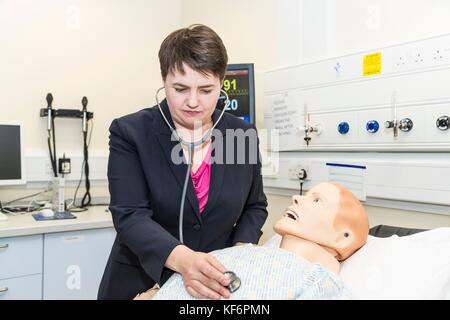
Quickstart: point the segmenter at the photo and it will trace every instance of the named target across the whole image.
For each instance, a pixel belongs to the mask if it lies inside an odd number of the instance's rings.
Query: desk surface
[[[86,211],[72,213],[78,218],[74,219],[42,221],[37,221],[32,217],[31,213],[24,214],[16,216],[8,214],[8,221],[0,221],[0,238],[48,233],[81,230],[101,228],[111,227],[113,226],[111,214],[108,210],[106,206],[93,206]]]

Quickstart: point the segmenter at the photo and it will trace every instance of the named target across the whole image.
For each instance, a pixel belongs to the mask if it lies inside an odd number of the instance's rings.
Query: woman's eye
[[[321,199],[320,198],[316,198],[312,200],[314,201],[312,202],[319,204],[321,203]]]

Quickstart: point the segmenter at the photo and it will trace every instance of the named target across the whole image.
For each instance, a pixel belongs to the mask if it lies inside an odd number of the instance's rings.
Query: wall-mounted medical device
[[[437,128],[443,131],[448,130],[450,127],[450,117],[448,116],[442,116],[437,119],[436,124]]]
[[[82,106],[82,110],[74,109],[57,109],[53,108],[53,95],[49,92],[46,97],[47,107],[40,109],[40,117],[46,117],[47,119],[48,144],[50,160],[53,172],[54,179],[53,180],[54,197],[53,206],[56,212],[64,212],[65,206],[63,190],[65,185],[64,178],[64,174],[70,174],[70,159],[67,159],[64,154],[63,159],[59,159],[59,167],[56,157],[56,141],[55,118],[70,118],[81,119],[81,126],[83,138],[83,154],[84,158],[83,165],[86,191],[81,202],[81,207],[87,206],[91,203],[89,172],[88,151],[87,133],[88,131],[88,123],[93,117],[93,112],[89,112],[87,109],[88,101],[87,97],[83,97],[81,101]],[[61,178],[57,175],[61,173]]]
[[[225,111],[253,124],[255,123],[255,95],[254,72],[254,63],[248,64],[228,64],[226,70],[222,88],[228,95],[228,102],[225,106],[226,110]],[[217,108],[222,109],[223,107],[218,103]]]
[[[267,126],[280,131],[280,151],[310,150],[315,151],[360,151],[364,150],[405,152],[450,151],[449,111],[450,107],[450,35],[319,61],[267,72],[265,76],[265,103]],[[340,67],[338,74],[335,67],[338,63]],[[414,59],[419,54],[422,59]],[[440,56],[435,56],[438,49]]]
[[[441,178],[450,174],[450,34],[427,39],[323,60],[306,64],[287,67],[265,73],[264,97],[265,103],[265,125],[279,140],[271,145],[272,154],[269,159],[277,159],[278,163],[269,165],[280,169],[265,176],[264,185],[267,190],[282,194],[289,190],[293,193],[298,193],[299,180],[291,174],[300,168],[307,168],[308,179],[304,181],[306,189],[318,182],[330,180],[338,182],[348,187],[362,200],[376,205],[450,215],[450,180]],[[263,166],[269,167],[263,160]]]
[[[82,110],[74,109],[54,109],[52,105],[53,103],[53,95],[50,93],[48,93],[46,98],[47,102],[47,108],[40,108],[40,117],[47,117],[48,119],[47,126],[48,124],[48,129],[51,128],[51,118],[77,118],[83,120],[82,124],[83,128],[83,132],[85,130],[86,122],[87,121],[93,118],[93,112],[89,112],[86,110],[88,101],[86,97],[83,97],[82,102],[82,106],[83,106]]]
[[[322,130],[320,125],[318,124],[314,124],[311,122],[309,113],[307,111],[307,106],[305,103],[304,109],[304,113],[305,117],[304,118],[304,125],[298,127],[299,132],[303,132],[304,134],[303,140],[304,140],[307,146],[308,146],[311,140],[313,135],[320,135],[320,134]]]

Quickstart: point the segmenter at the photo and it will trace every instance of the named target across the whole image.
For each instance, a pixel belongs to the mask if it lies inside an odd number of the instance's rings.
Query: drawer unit
[[[32,235],[34,236],[29,236],[5,238],[0,238],[0,279],[6,279],[42,273],[43,257],[43,235]]]
[[[47,234],[44,235],[44,264],[43,299],[96,299],[99,285],[116,235],[114,228],[105,228],[103,229],[82,230],[78,231]]]
[[[38,300],[42,299],[42,274],[34,275],[0,280],[0,300]]]

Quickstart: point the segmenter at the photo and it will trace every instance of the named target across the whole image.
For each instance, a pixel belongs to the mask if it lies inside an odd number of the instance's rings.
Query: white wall
[[[46,120],[39,118],[39,109],[46,106],[45,97],[48,91],[53,93],[55,106],[81,109],[81,98],[86,95],[89,100],[88,109],[94,112],[95,130],[92,140],[91,149],[100,149],[107,148],[107,130],[113,118],[139,109],[154,102],[154,91],[161,84],[157,53],[162,40],[171,31],[181,26],[181,0],[133,0],[133,3],[117,0],[78,0],[12,0],[0,2],[0,21],[1,25],[0,42],[2,46],[0,61],[2,110],[7,108],[8,112],[2,112],[2,119],[24,119],[26,128],[26,142],[28,148],[46,148]],[[70,120],[66,124],[67,134],[58,136],[68,148],[80,145],[77,135],[80,126],[78,122]],[[160,13],[170,12],[169,17]]]
[[[450,1],[446,0],[394,0],[362,0],[341,0],[337,1],[328,1],[336,15],[335,23],[330,29],[334,43],[328,54],[337,55],[359,51],[369,48],[377,48],[434,36],[450,32]]]
[[[277,39],[288,39],[281,42],[278,52],[277,61],[278,67],[289,64],[303,63],[368,50],[426,38],[443,34],[450,33],[450,1],[446,0],[320,0],[278,0],[278,6],[279,16],[284,18],[278,22]],[[285,58],[285,52],[297,53],[296,57]],[[298,21],[304,22],[299,26]]]
[[[108,149],[108,129],[113,118],[133,112],[154,104],[154,93],[161,84],[158,55],[160,43],[172,31],[181,27],[181,0],[135,0],[131,1],[113,0],[1,0],[0,5],[0,121],[23,121],[25,132],[25,145],[27,156],[37,152],[47,155],[46,134],[46,118],[39,118],[39,109],[46,107],[46,93],[51,92],[54,97],[54,108],[81,109],[81,98],[86,95],[89,101],[88,110],[94,112],[94,128],[89,154],[104,154]],[[56,119],[57,145],[59,152],[74,150],[82,154],[81,122],[69,119]],[[22,187],[4,188],[0,188],[0,200],[7,201],[31,192]],[[92,191],[92,196],[104,196],[108,193],[105,182]]]

